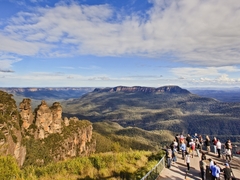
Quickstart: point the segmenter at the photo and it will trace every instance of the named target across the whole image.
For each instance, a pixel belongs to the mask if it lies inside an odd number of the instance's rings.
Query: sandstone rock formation
[[[23,122],[22,127],[25,129],[29,128],[29,127],[33,122],[34,117],[33,116],[31,106],[31,99],[27,98],[26,99],[22,99],[24,100],[19,104],[20,114],[21,117]]]
[[[95,150],[96,142],[93,142],[91,146],[87,145],[87,144],[91,144],[92,138],[92,127],[91,125],[89,126],[84,127],[86,128],[81,128],[78,126],[71,132],[73,132],[72,136],[70,136],[65,140],[63,146],[65,150],[66,148],[66,153],[65,151],[66,156],[74,157],[80,154],[83,155],[87,155],[93,153]],[[69,119],[69,122],[71,122],[71,125],[79,123],[79,119],[75,117]]]
[[[42,165],[46,163],[46,157],[56,161],[72,157],[88,155],[94,152],[96,147],[96,143],[92,137],[92,124],[86,120],[80,120],[76,118],[62,118],[62,108],[60,102],[54,102],[50,108],[44,99],[39,106],[33,111],[31,107],[31,99],[25,98],[19,105],[20,112],[18,110],[15,102],[10,94],[0,91],[1,98],[0,99],[0,155],[12,155],[16,158],[20,167],[24,164],[26,159],[35,158],[34,160],[31,160],[31,164],[35,162]],[[45,151],[40,153],[40,149]]]
[[[0,143],[0,155],[13,155],[16,159],[20,167],[23,163],[26,155],[26,147],[21,144],[22,140],[22,135],[20,127],[20,123],[18,114],[17,107],[14,100],[12,99],[12,95],[8,94],[4,92],[0,91]]]
[[[62,108],[60,104],[61,103],[56,102],[50,107],[48,107],[47,103],[43,100],[36,110],[36,113],[35,124],[37,127],[38,131],[36,135],[36,137],[40,139],[44,139],[46,137],[50,134],[55,133],[61,133],[62,125],[61,126],[62,118]]]

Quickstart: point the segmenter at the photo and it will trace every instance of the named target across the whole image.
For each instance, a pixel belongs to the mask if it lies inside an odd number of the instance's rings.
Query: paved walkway
[[[157,180],[201,180],[200,174],[200,170],[199,165],[200,157],[196,157],[198,156],[196,154],[192,159],[191,157],[190,167],[191,167],[189,172],[187,174],[186,171],[187,167],[185,162],[181,158],[181,154],[177,154],[178,160],[176,163],[172,164],[171,168],[170,169],[166,168],[163,170]],[[240,178],[240,158],[238,157],[234,157],[230,164],[234,175],[236,178]],[[207,159],[209,159],[210,158],[217,162],[218,165],[222,168],[224,168],[224,163],[226,162],[224,159],[220,158],[218,158],[216,154],[211,153],[207,154]],[[221,175],[221,179],[224,179],[223,175]]]

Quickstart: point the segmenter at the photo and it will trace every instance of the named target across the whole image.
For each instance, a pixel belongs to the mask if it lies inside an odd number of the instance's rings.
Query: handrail
[[[157,164],[158,165],[153,166],[155,167],[153,168],[142,178],[140,179],[143,180],[156,180],[159,175],[164,168],[165,166],[165,154],[161,159]]]

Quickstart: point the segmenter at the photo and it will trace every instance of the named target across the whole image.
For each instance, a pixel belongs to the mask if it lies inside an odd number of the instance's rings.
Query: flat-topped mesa
[[[150,87],[132,86],[134,87],[120,86],[116,86],[118,87],[108,88],[97,88],[92,92],[135,92],[152,93],[164,92],[169,93],[181,93],[186,94],[191,93],[188,90],[180,88],[179,86],[165,86],[156,88]]]

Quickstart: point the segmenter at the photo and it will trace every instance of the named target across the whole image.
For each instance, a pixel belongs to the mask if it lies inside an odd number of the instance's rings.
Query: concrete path
[[[200,157],[196,157],[198,156],[196,154],[192,159],[191,157],[190,167],[191,167],[188,173],[186,170],[187,168],[185,161],[181,159],[181,154],[177,154],[178,160],[176,163],[173,163],[170,169],[166,168],[163,170],[157,180],[201,180],[200,174],[200,170],[199,165]],[[236,157],[234,157],[232,161],[230,163],[233,173],[236,178],[240,178],[240,158]],[[222,168],[224,168],[224,163],[226,162],[224,159],[220,158],[218,158],[216,154],[211,153],[207,154],[207,159],[209,159],[210,158],[217,162],[218,165]],[[224,179],[223,175],[221,175],[221,179]]]

